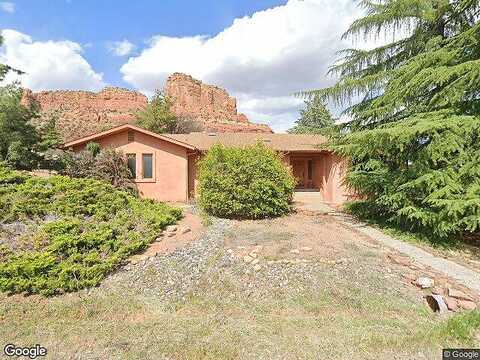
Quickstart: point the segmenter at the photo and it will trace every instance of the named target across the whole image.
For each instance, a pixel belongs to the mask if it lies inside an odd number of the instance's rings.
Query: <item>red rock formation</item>
[[[180,73],[173,73],[167,80],[165,87],[165,94],[173,101],[172,110],[177,116],[192,119],[202,122],[206,131],[221,132],[266,132],[270,133],[273,131],[266,125],[250,123],[247,117],[243,114],[238,114],[237,110],[236,99],[232,97],[223,89],[216,86],[205,84],[188,75]]]
[[[146,96],[138,92],[119,88],[108,87],[97,93],[82,91],[45,91],[34,93],[30,90],[25,90],[22,101],[26,103],[34,102],[39,105],[42,116],[41,121],[53,115],[57,116],[57,126],[62,137],[66,141],[75,139],[127,123],[135,122],[135,113],[146,106],[148,100]],[[205,84],[187,75],[176,73],[169,77],[165,87],[166,95],[173,99],[172,108],[173,112],[182,117],[202,122],[205,131],[214,132],[273,132],[267,125],[256,124],[250,123],[245,115],[237,113],[236,99],[229,96],[226,91],[215,86]]]
[[[25,103],[34,102],[38,104],[41,110],[42,120],[52,116],[56,116],[58,129],[62,137],[65,141],[75,139],[120,125],[131,122],[135,119],[135,113],[147,105],[147,97],[139,92],[118,88],[108,87],[97,93],[82,91],[45,91],[34,93],[29,90],[25,90],[22,101]]]

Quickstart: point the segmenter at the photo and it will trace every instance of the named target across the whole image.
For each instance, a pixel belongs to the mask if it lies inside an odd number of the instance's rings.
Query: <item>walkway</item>
[[[321,192],[315,191],[295,191],[294,196],[294,205],[297,210],[312,212],[322,214],[326,214],[330,213],[334,210],[323,201]]]
[[[364,223],[358,221],[344,214],[338,213],[333,215],[342,223],[352,228],[354,228],[361,233],[384,245],[394,249],[404,254],[409,256],[416,261],[437,271],[441,272],[454,279],[459,283],[475,291],[480,295],[480,274],[473,270],[449,260],[435,256],[426,251],[415,246],[399,240],[387,235],[376,229]]]

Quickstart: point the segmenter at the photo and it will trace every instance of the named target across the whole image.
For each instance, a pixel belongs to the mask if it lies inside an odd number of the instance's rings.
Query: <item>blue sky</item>
[[[194,1],[166,0],[159,1],[83,0],[13,0],[0,3],[0,26],[6,42],[0,51],[0,61],[26,70],[27,74],[20,78],[23,85],[36,91],[68,88],[97,91],[104,86],[110,85],[131,88],[150,94],[157,88],[162,88],[167,75],[175,71],[188,73],[204,81],[224,87],[238,99],[239,110],[245,112],[251,121],[266,123],[278,131],[286,130],[297,117],[302,101],[291,95],[297,91],[329,85],[334,79],[326,77],[326,71],[335,58],[335,52],[348,45],[340,40],[340,35],[359,13],[352,0],[292,0],[286,1],[260,0],[214,0]]]

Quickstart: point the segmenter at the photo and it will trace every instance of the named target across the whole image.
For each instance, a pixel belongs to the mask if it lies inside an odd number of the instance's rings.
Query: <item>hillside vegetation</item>
[[[150,200],[142,200],[107,183],[91,179],[75,179],[59,176],[44,178],[35,177],[0,166],[0,290],[15,293],[38,293],[49,295],[66,291],[72,291],[97,285],[105,276],[119,266],[128,256],[141,250],[154,240],[165,226],[175,223],[181,216],[181,211]]]

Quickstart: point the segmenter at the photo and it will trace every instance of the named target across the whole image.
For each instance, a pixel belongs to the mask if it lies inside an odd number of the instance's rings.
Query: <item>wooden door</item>
[[[302,188],[306,187],[305,186],[305,160],[293,160],[292,162],[293,174],[297,181],[297,187]]]

